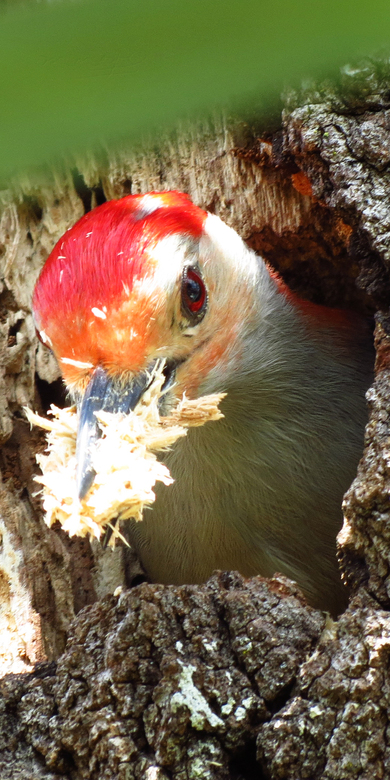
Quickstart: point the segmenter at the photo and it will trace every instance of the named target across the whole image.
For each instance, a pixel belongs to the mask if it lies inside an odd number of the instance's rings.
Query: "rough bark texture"
[[[4,686],[3,720],[11,742],[17,739],[19,749],[32,756],[29,744],[43,760],[39,777],[55,777],[63,772],[76,778],[178,778],[229,778],[232,765],[242,758],[244,766],[250,759],[242,755],[248,746],[252,755],[259,726],[270,716],[270,709],[290,689],[300,665],[311,651],[323,628],[325,618],[318,612],[307,608],[299,594],[282,578],[267,582],[258,578],[246,582],[237,574],[213,576],[205,586],[168,587],[144,584],[117,597],[108,597],[80,613],[70,632],[68,648],[59,661],[55,675],[50,668],[37,675],[20,675],[9,688],[10,677]]]
[[[346,68],[338,85],[312,86],[300,94],[288,94],[280,131],[258,135],[248,125],[218,121],[180,130],[147,149],[125,150],[71,164],[41,180],[19,182],[1,195],[0,232],[1,276],[0,305],[0,464],[2,479],[0,490],[0,664],[0,774],[2,778],[145,778],[151,780],[200,778],[370,780],[389,777],[390,544],[389,517],[390,461],[389,445],[390,317],[388,312],[390,285],[390,71],[387,64],[366,62],[358,68]],[[292,288],[315,302],[353,307],[376,315],[377,376],[369,395],[369,419],[364,453],[356,478],[345,499],[345,524],[339,536],[341,566],[354,594],[348,611],[334,624],[307,606],[293,585],[284,579],[243,581],[238,575],[216,575],[204,586],[167,587],[144,584],[113,597],[114,589],[126,583],[120,548],[113,553],[44,526],[34,480],[36,450],[44,445],[39,433],[30,431],[21,409],[27,403],[44,412],[51,401],[61,403],[63,396],[56,363],[43,346],[36,343],[30,309],[31,292],[40,267],[59,236],[86,210],[108,198],[166,188],[184,189],[198,204],[219,214],[280,271]]]

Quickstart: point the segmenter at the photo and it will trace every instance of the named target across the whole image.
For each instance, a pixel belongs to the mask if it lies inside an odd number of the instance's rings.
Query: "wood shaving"
[[[93,461],[96,476],[91,488],[83,500],[79,500],[76,487],[76,445],[78,418],[76,406],[60,409],[52,404],[50,413],[53,419],[44,418],[26,408],[26,416],[31,425],[35,424],[48,431],[46,453],[37,454],[36,459],[43,473],[34,479],[43,485],[43,506],[47,525],[52,526],[57,520],[70,535],[101,537],[107,527],[114,529],[109,544],[114,545],[116,537],[122,538],[117,521],[133,518],[138,521],[142,520],[143,508],[152,505],[155,499],[154,486],[157,481],[170,485],[173,480],[167,467],[157,459],[156,452],[169,449],[177,439],[185,435],[189,427],[196,426],[224,417],[218,407],[225,394],[217,394],[189,400],[184,397],[167,417],[160,417],[158,405],[164,380],[162,369],[156,372],[153,381],[133,411],[127,415],[106,413],[102,411],[96,414],[102,434],[94,450]]]

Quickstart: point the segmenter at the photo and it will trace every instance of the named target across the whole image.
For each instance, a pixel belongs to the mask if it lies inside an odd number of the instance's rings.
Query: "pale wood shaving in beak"
[[[108,525],[114,529],[109,543],[114,546],[116,537],[123,538],[115,521],[131,518],[142,521],[143,509],[152,505],[155,499],[153,488],[157,480],[169,486],[173,480],[167,467],[157,459],[156,452],[170,448],[178,438],[186,435],[188,428],[220,419],[223,415],[218,407],[225,394],[208,395],[195,400],[189,400],[184,397],[167,417],[160,417],[158,405],[164,378],[160,370],[155,376],[151,385],[141,398],[134,411],[127,415],[100,412],[97,416],[103,434],[95,446],[93,461],[96,476],[91,488],[83,500],[79,500],[76,487],[76,444],[78,417],[76,406],[60,409],[52,405],[50,413],[53,419],[45,419],[26,407],[25,411],[30,424],[39,426],[48,432],[46,452],[35,456],[43,474],[34,478],[43,485],[43,506],[47,525],[51,526],[58,520],[69,535],[90,536],[100,538]]]

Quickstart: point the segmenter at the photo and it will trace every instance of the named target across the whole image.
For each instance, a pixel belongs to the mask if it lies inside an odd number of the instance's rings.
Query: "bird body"
[[[159,486],[156,503],[140,523],[130,521],[128,533],[151,580],[165,583],[202,582],[216,569],[238,569],[242,574],[272,576],[277,570],[297,581],[314,605],[338,612],[346,598],[337,568],[335,539],[341,524],[341,499],[353,478],[362,448],[366,417],[365,394],[372,378],[373,352],[370,330],[364,318],[303,302],[290,292],[257,255],[247,248],[236,232],[215,216],[198,209],[181,193],[153,193],[104,204],[85,216],[61,239],[45,266],[35,289],[33,306],[38,332],[56,354],[66,382],[79,402],[82,419],[90,402],[85,400],[97,369],[102,369],[110,386],[115,386],[115,401],[105,392],[105,408],[117,410],[121,387],[134,387],[134,377],[147,376],[148,368],[159,358],[167,359],[167,386],[164,404],[171,405],[185,393],[189,398],[215,392],[227,392],[221,407],[225,419],[192,430],[163,457],[176,481],[171,487]]]

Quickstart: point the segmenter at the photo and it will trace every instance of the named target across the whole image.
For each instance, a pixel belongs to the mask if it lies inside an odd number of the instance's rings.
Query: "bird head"
[[[158,359],[165,359],[166,384],[171,386],[170,393],[179,398],[185,392],[188,397],[195,397],[206,390],[223,389],[224,378],[234,373],[236,363],[244,347],[244,333],[253,327],[257,299],[253,292],[259,265],[237,234],[216,217],[195,206],[186,195],[177,191],[131,196],[105,203],[87,214],[68,230],[52,251],[38,279],[33,295],[33,312],[39,337],[56,355],[65,383],[79,403],[80,415],[78,443],[79,493],[81,498],[87,492],[94,476],[90,460],[91,442],[99,436],[95,413],[99,409],[127,412],[134,407],[150,381],[151,370]]]

